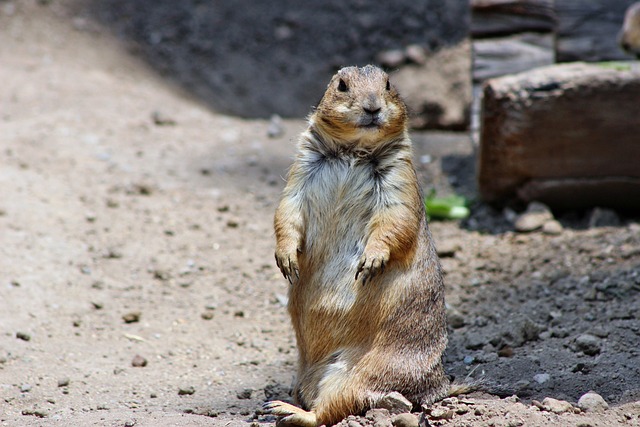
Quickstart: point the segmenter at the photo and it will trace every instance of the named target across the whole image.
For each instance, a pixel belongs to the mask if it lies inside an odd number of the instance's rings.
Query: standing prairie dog
[[[619,43],[623,50],[624,50],[628,53],[640,58],[640,1],[632,5],[627,9],[622,29],[619,36]]]
[[[289,173],[286,187],[275,215],[276,262],[290,283],[288,308],[296,335],[299,357],[294,397],[301,408],[279,401],[266,402],[264,411],[283,417],[283,423],[304,426],[331,425],[351,414],[357,414],[375,406],[388,393],[398,391],[416,405],[430,403],[448,394],[449,384],[441,360],[447,342],[443,284],[440,265],[426,221],[423,201],[412,162],[412,148],[407,129],[406,107],[382,70],[369,66],[343,68],[333,77],[321,101],[309,119],[309,126],[299,139],[297,157]]]

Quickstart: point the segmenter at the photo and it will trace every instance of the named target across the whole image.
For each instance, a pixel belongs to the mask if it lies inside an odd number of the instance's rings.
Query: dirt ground
[[[295,371],[296,347],[285,308],[287,285],[274,264],[272,218],[303,120],[285,120],[283,136],[268,137],[269,121],[237,119],[212,112],[155,73],[98,24],[69,12],[62,2],[0,1],[0,332],[0,426],[272,426],[275,420],[256,411],[266,398],[285,397]],[[432,231],[443,260],[450,313],[450,344],[445,357],[447,370],[460,381],[479,381],[482,391],[440,403],[427,411],[431,426],[639,426],[640,418],[640,226],[638,219],[598,210],[560,215],[560,234],[516,233],[508,215],[476,203],[471,218],[462,222],[431,222]],[[415,133],[416,157],[423,188],[473,195],[473,150],[466,134]],[[605,412],[586,412],[575,407],[579,397],[592,389],[610,404]],[[390,416],[352,417],[350,425],[390,425]],[[547,397],[566,400],[573,405],[560,410],[543,401]]]

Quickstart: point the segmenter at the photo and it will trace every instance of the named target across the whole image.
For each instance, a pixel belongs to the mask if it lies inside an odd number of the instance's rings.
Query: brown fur
[[[640,58],[640,2],[633,4],[627,9],[622,30],[619,37],[620,46],[628,53]]]
[[[287,184],[275,216],[276,258],[278,265],[289,282],[289,310],[296,335],[299,353],[298,376],[294,392],[297,403],[309,411],[281,402],[267,402],[265,411],[284,417],[285,422],[305,426],[330,425],[373,406],[389,392],[398,391],[415,404],[430,403],[447,394],[450,386],[440,361],[447,342],[444,306],[444,292],[440,266],[426,222],[423,203],[412,161],[411,143],[408,136],[406,108],[383,71],[373,66],[343,68],[334,76],[316,110],[309,118],[309,127],[300,137],[297,158],[289,173]]]

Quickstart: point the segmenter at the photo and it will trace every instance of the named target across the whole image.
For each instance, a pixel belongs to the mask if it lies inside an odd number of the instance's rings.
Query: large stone
[[[404,65],[391,74],[391,79],[406,103],[410,113],[410,124],[412,128],[462,129],[468,128],[470,117],[470,107],[472,94],[471,81],[471,51],[470,44],[467,40],[456,45],[443,48],[433,53],[425,53],[424,62]]]
[[[640,72],[623,65],[619,68],[577,63],[549,66],[514,75],[489,80],[485,85],[482,109],[478,182],[481,195],[486,201],[498,204],[517,198],[527,202],[537,199],[553,208],[576,208],[597,206],[640,210],[640,168],[637,161],[640,157],[640,115],[628,113],[636,110],[640,96]]]

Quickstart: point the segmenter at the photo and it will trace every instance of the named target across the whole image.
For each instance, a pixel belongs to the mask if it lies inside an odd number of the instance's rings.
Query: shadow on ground
[[[468,1],[446,2],[442,0],[379,2],[364,0],[349,2],[335,0],[302,4],[293,0],[266,2],[251,0],[236,2],[189,0],[177,2],[169,0],[108,0],[90,2],[84,13],[99,21],[119,36],[135,43],[139,52],[160,72],[184,86],[216,111],[248,117],[267,117],[275,113],[286,116],[303,117],[323,94],[326,83],[335,70],[345,65],[363,65],[374,62],[376,54],[384,50],[399,49],[411,44],[418,44],[433,49],[458,42],[467,36],[469,14]]]

